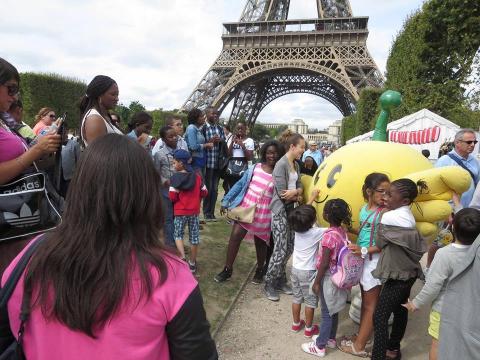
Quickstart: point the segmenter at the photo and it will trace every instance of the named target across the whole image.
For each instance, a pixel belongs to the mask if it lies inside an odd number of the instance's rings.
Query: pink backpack
[[[340,250],[337,257],[337,263],[335,269],[331,271],[331,279],[334,284],[339,288],[344,289],[350,289],[354,286],[359,284],[362,273],[364,260],[360,257],[352,253],[348,248],[349,242],[347,234],[344,241],[344,246]]]

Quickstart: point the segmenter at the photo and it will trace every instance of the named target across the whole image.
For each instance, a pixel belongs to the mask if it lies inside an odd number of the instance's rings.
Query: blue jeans
[[[338,325],[338,313],[331,315],[329,313],[323,293],[323,289],[321,289],[319,296],[321,303],[321,318],[319,334],[318,338],[316,340],[316,346],[319,348],[325,348],[329,339],[335,339],[337,331]],[[329,278],[325,278],[321,281],[323,286],[323,281],[328,280],[329,282]]]
[[[162,190],[164,209],[164,215],[165,219],[164,230],[165,245],[175,247],[174,234],[174,220],[173,205],[168,195],[168,191]]]

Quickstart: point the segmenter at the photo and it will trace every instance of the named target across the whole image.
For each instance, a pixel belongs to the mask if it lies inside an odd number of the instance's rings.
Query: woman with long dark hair
[[[117,83],[110,77],[103,75],[96,75],[88,85],[85,94],[82,98],[80,103],[81,123],[80,131],[82,140],[86,146],[98,137],[111,133],[122,134],[121,130],[116,127],[112,122],[109,111],[114,109],[118,102],[119,91]]]
[[[261,162],[249,168],[242,177],[231,189],[225,196],[222,202],[221,213],[225,213],[227,209],[231,209],[238,206],[246,208],[256,204],[255,213],[253,223],[250,224],[239,221],[235,221],[232,228],[227,250],[226,262],[223,270],[213,278],[217,282],[223,282],[229,279],[232,274],[233,265],[241,243],[249,231],[254,237],[257,256],[257,268],[254,276],[252,282],[256,284],[261,284],[265,271],[264,265],[267,257],[267,247],[270,246],[271,224],[271,220],[272,216],[270,208],[270,204],[273,196],[274,185],[272,175],[273,170],[278,160],[283,154],[283,147],[278,141],[270,140],[265,143],[260,150],[261,158]]]
[[[7,305],[12,332],[17,335],[20,324],[19,316],[22,306],[31,314],[22,340],[27,359],[145,359],[218,359],[215,344],[211,338],[199,288],[187,265],[174,254],[166,250],[160,240],[163,221],[160,179],[149,154],[140,146],[126,137],[114,134],[108,134],[90,144],[82,156],[68,192],[68,199],[62,224],[41,243]],[[5,272],[4,282],[20,257],[16,258]]]

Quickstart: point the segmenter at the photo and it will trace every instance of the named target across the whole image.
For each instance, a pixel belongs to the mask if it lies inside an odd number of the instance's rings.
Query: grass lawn
[[[219,220],[216,222],[210,222],[203,226],[204,230],[200,232],[201,243],[199,249],[198,260],[198,278],[202,294],[207,315],[211,325],[211,331],[214,331],[225,314],[252,267],[256,262],[255,247],[253,243],[242,242],[239,252],[234,265],[234,271],[231,279],[221,284],[216,283],[213,279],[215,275],[223,269],[225,262],[227,246],[231,228],[224,219],[218,216]]]
[[[239,252],[235,261],[233,274],[230,280],[218,285],[214,280],[214,276],[222,270],[224,266],[226,258],[226,252],[231,229],[231,225],[227,224],[226,219],[220,216],[220,202],[224,195],[221,180],[218,189],[218,198],[216,208],[216,214],[218,221],[205,224],[200,232],[200,243],[197,262],[198,266],[198,279],[203,298],[207,317],[211,325],[211,332],[213,333],[222,319],[225,315],[228,308],[233,301],[237,293],[244,282],[251,268],[256,262],[256,258],[255,247],[253,243],[242,241]],[[188,235],[185,235],[185,245],[188,246]],[[200,219],[204,219],[201,214]]]

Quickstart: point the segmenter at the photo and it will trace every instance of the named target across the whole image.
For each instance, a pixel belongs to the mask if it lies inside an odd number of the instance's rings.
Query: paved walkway
[[[256,285],[248,283],[231,313],[216,337],[216,341],[221,359],[226,360],[246,359],[250,360],[259,359],[313,359],[316,358],[303,352],[299,346],[309,340],[300,333],[292,333],[290,329],[291,323],[291,301],[289,296],[283,295],[279,302],[271,302],[264,297],[261,285]],[[402,354],[404,360],[423,360],[428,358],[428,351],[430,344],[430,338],[427,333],[429,309],[424,309],[410,315],[407,332],[402,344]],[[337,336],[356,332],[358,327],[348,316],[348,307],[342,312]],[[326,358],[334,360],[353,359],[358,358],[345,354],[338,350],[330,350],[327,354]],[[416,294],[423,284],[418,280],[412,291],[412,296]],[[319,308],[315,315],[314,322],[319,323]]]

